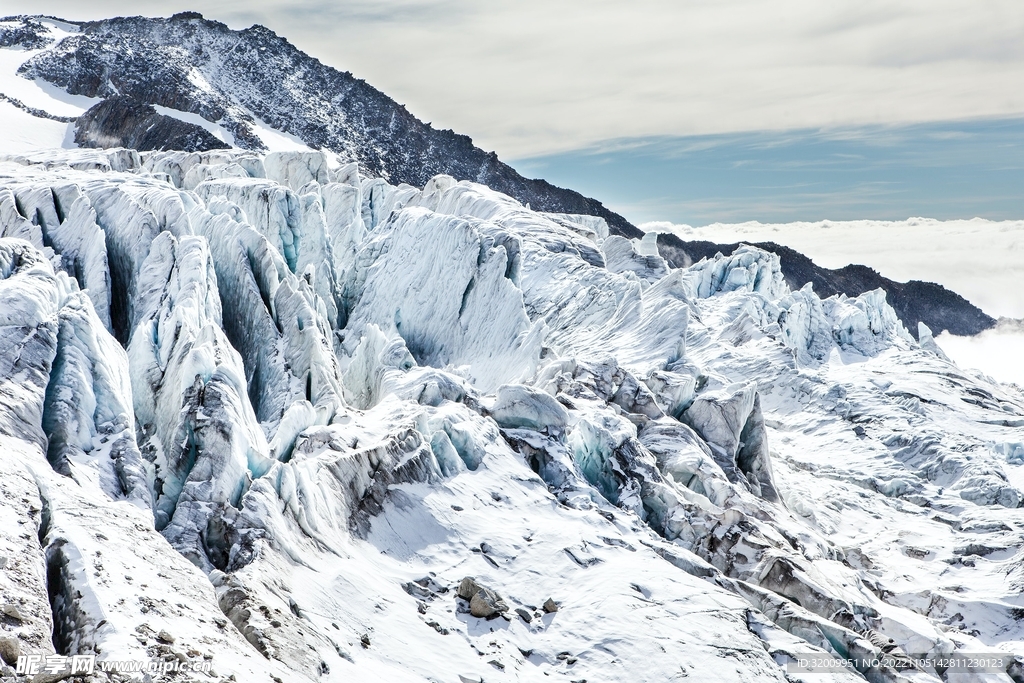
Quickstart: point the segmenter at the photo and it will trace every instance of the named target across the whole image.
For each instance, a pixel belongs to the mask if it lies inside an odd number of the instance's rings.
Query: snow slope
[[[70,124],[36,117],[28,113],[7,101],[0,101],[0,137],[0,145],[6,153],[19,153],[42,149],[64,146]]]
[[[212,662],[216,680],[273,681],[759,680],[1019,681],[1024,537],[1024,392],[952,366],[926,335],[914,342],[879,291],[822,300],[808,288],[790,291],[775,255],[752,248],[671,270],[646,242],[624,240],[595,218],[540,213],[482,185],[437,175],[420,188],[364,177],[354,164],[334,168],[324,153],[220,151],[205,153],[66,150],[11,156],[0,162],[0,511],[0,551],[20,618],[0,625],[24,652],[98,653],[100,659],[153,657]],[[874,657],[884,652],[938,655],[1003,652],[1006,665],[992,672],[938,672],[888,665],[804,675],[788,667],[801,654]]]

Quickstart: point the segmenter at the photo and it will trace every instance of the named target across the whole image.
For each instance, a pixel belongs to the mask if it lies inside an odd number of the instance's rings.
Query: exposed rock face
[[[149,104],[124,96],[112,96],[93,106],[77,119],[75,127],[75,143],[81,147],[92,148],[131,148],[140,151],[165,150],[207,151],[215,149],[228,149],[229,145],[198,125],[160,114]]]
[[[45,26],[37,20],[30,18],[24,18],[19,24],[4,26],[0,26],[0,48],[16,47],[26,50],[33,50],[42,48],[52,43],[53,39],[49,36]]]

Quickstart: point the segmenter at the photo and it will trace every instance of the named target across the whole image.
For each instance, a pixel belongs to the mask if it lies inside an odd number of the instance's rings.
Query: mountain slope
[[[200,116],[228,130],[236,146],[257,151],[266,150],[258,131],[260,123],[294,137],[312,148],[331,150],[358,164],[368,173],[393,182],[421,186],[439,172],[486,184],[540,210],[598,215],[616,229],[639,234],[625,219],[603,207],[599,202],[540,180],[528,180],[490,154],[474,146],[471,139],[448,130],[435,130],[366,82],[322,64],[259,24],[238,32],[191,11],[165,19],[131,17],[79,23],[79,32],[34,58],[19,71],[23,76],[45,80],[73,94],[104,99],[115,95]],[[111,137],[129,133],[111,125],[102,132]]]

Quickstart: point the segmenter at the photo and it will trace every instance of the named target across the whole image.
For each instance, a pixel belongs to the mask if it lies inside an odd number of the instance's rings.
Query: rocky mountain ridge
[[[364,172],[393,182],[421,186],[440,172],[487,184],[541,210],[591,214],[605,218],[611,226],[627,231],[635,229],[622,217],[604,208],[599,202],[540,180],[525,179],[491,153],[476,148],[469,137],[447,130],[437,130],[417,119],[405,108],[351,73],[337,71],[300,51],[262,25],[236,32],[195,12],[184,12],[165,19],[123,17],[91,22],[72,22],[79,31],[23,65],[19,73],[26,78],[40,78],[75,95],[106,99],[115,96],[137,104],[157,105],[197,115],[224,128],[238,148],[267,151],[256,127],[255,119],[316,149],[330,150],[358,163]],[[138,127],[92,115],[84,121],[83,137],[130,141]],[[46,39],[43,30],[27,24],[5,34],[4,42],[37,45]]]

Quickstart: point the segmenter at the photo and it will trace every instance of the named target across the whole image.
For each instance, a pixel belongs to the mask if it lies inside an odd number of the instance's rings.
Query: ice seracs
[[[1024,440],[1024,397],[1018,389],[958,370],[925,334],[915,343],[880,292],[820,299],[811,288],[789,289],[775,255],[750,247],[673,270],[645,243],[610,236],[601,219],[537,212],[484,186],[438,175],[423,187],[395,186],[317,153],[66,151],[0,161],[0,433],[4,486],[13,494],[0,513],[42,540],[0,537],[19,568],[15,587],[28,616],[13,632],[23,648],[145,657],[167,646],[187,659],[209,654],[219,675],[245,680],[447,679],[544,680],[550,677],[667,680],[683,671],[702,680],[791,680],[785,665],[799,654],[963,653],[1018,649],[1023,635],[1014,616],[1023,528],[1018,447]],[[942,680],[933,672],[864,667],[832,674],[832,680]],[[488,611],[455,598],[467,575],[497,595]],[[57,577],[49,586],[31,578],[44,570]],[[125,538],[145,554],[117,548]],[[160,645],[161,629],[178,640]]]
[[[355,282],[349,286],[352,302],[346,329],[357,331],[372,323],[387,334],[400,336],[420,365],[464,367],[469,379],[485,390],[492,390],[503,382],[529,377],[540,357],[542,330],[528,319],[523,307],[523,293],[509,276],[513,258],[503,244],[496,243],[470,220],[437,214],[413,207],[398,214],[381,234],[372,239],[356,254]],[[431,243],[436,251],[430,258],[419,258],[425,245]]]
[[[754,494],[775,502],[779,500],[772,474],[765,426],[756,385],[752,383],[744,386],[705,392],[695,398],[681,418],[706,442],[720,467],[732,481],[745,483]]]

